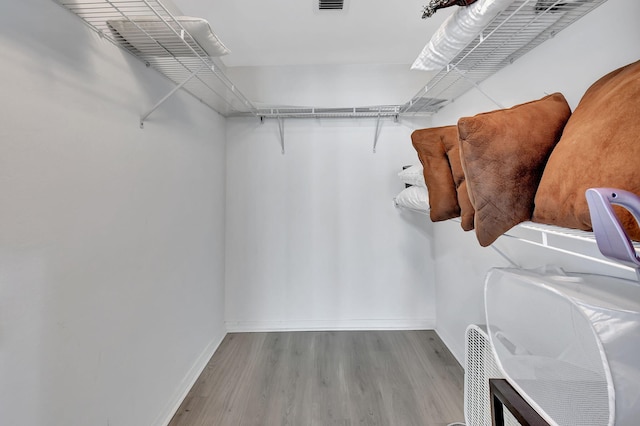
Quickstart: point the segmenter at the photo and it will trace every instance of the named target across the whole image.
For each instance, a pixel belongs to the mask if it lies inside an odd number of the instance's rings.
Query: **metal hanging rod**
[[[397,112],[398,107],[377,107],[377,111],[372,107],[365,107],[360,111],[356,108],[329,108],[317,109],[313,108],[305,109],[292,109],[290,108],[282,110],[276,108],[267,110],[258,110],[257,114],[262,125],[266,119],[277,119],[278,131],[282,154],[285,154],[285,119],[292,118],[313,118],[317,119],[324,118],[334,119],[343,118],[376,118],[376,123],[373,144],[373,153],[376,153],[377,146],[382,127],[382,119],[391,117],[396,124],[399,120],[399,116]],[[387,109],[384,112],[383,108]]]
[[[388,117],[397,118],[400,112],[401,106],[397,105],[385,105],[383,106],[355,107],[321,108],[323,107],[291,107],[287,106],[277,107],[259,108],[255,111],[255,115],[263,119],[294,118],[314,118],[318,119],[323,118],[367,118]],[[245,113],[232,113],[230,117],[243,117],[249,115]]]

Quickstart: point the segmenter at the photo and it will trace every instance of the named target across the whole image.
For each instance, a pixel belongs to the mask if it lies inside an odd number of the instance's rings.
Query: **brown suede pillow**
[[[494,242],[498,237],[520,222],[530,220],[533,211],[535,194],[547,159],[562,133],[563,128],[571,113],[570,108],[562,94],[556,93],[538,100],[515,106],[509,109],[499,110],[459,119],[458,124],[462,165],[465,172],[468,191],[472,203],[475,208],[475,227],[478,240],[482,246],[487,246]]]
[[[587,90],[567,124],[561,139],[551,155],[541,181],[535,200],[534,221],[590,231],[591,224],[585,192],[589,187],[609,187],[623,189],[640,195],[640,60],[610,73],[600,79]],[[640,240],[640,231],[629,213],[616,207],[616,211],[624,228],[634,240]]]
[[[443,137],[443,143],[451,169],[452,174],[457,191],[457,200],[460,208],[461,226],[466,232],[474,229],[474,217],[475,211],[470,200],[465,179],[464,171],[462,167],[460,156],[460,145],[458,135],[457,126],[448,126],[451,130],[447,132],[447,137]]]
[[[430,217],[432,221],[441,221],[460,216],[460,209],[457,201],[456,188],[443,142],[443,138],[457,137],[455,126],[441,127],[415,130],[411,136],[413,145],[423,166],[425,182],[429,193]],[[452,127],[454,132],[450,131]]]

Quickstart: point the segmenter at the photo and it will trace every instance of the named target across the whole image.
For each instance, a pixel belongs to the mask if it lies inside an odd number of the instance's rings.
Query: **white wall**
[[[228,68],[229,75],[246,96],[257,104],[264,103],[271,105],[329,107],[342,107],[388,105],[402,105],[418,93],[433,74],[421,71],[411,71],[408,64],[345,64],[341,65],[319,65],[232,67]]]
[[[0,104],[0,377],[0,424],[21,426],[60,425],[154,425],[163,424],[224,335],[224,235],[225,119],[182,92],[153,114],[143,131],[137,126],[140,113],[169,91],[173,85],[132,57],[97,36],[76,17],[49,0],[25,0],[0,3],[0,81],[2,97]]]
[[[486,81],[481,86],[489,94],[504,105],[509,106],[535,99],[556,91],[563,92],[573,109],[577,105],[584,91],[601,76],[619,67],[640,59],[640,26],[636,23],[640,12],[640,3],[632,0],[610,0],[577,22]],[[483,277],[491,266],[507,266],[506,262],[489,248],[483,249],[477,243],[472,233],[464,234],[456,223],[441,223],[434,225],[436,240],[435,244],[437,295],[437,331],[461,362],[464,355],[464,330],[468,323],[484,323]],[[548,263],[558,264],[570,270],[605,273],[633,277],[616,269],[608,268],[501,238],[496,245],[506,251],[522,266],[532,267]],[[459,117],[496,109],[495,105],[477,91],[471,91],[433,117],[433,125],[455,124]]]
[[[496,254],[477,245],[472,234],[464,234],[456,223],[429,224],[425,217],[396,210],[390,200],[402,187],[395,175],[400,165],[417,161],[408,139],[413,128],[454,123],[461,116],[495,108],[478,93],[470,93],[435,116],[432,123],[384,123],[376,155],[371,153],[375,121],[290,120],[286,122],[287,155],[280,155],[276,123],[236,119],[228,122],[182,92],[153,114],[144,131],[136,127],[139,114],[171,88],[171,84],[88,30],[79,20],[49,0],[0,3],[0,72],[3,100],[0,104],[0,299],[0,423],[15,425],[139,425],[164,423],[224,334],[224,280],[226,275],[226,319],[234,329],[430,327],[438,316],[437,330],[461,360],[462,334],[467,323],[482,321],[482,277],[490,266],[506,264]],[[511,106],[560,89],[574,107],[585,89],[599,76],[640,56],[639,2],[610,0],[606,4],[482,85],[492,96]],[[573,269],[614,272],[502,240],[497,244],[526,267],[553,261]],[[338,98],[327,95],[321,99],[343,103],[354,95],[342,92]],[[223,241],[226,202],[227,244]],[[225,162],[228,168],[225,200]],[[386,103],[373,96],[370,103]]]
[[[286,155],[281,155],[277,122],[267,120],[262,126],[258,120],[230,119],[228,123],[227,176],[226,315],[229,330],[330,329],[357,328],[429,328],[434,326],[435,310],[432,253],[433,229],[426,216],[396,209],[391,200],[403,187],[396,175],[403,164],[415,164],[417,158],[410,142],[410,133],[418,124],[384,120],[376,154],[372,153],[376,120],[285,120]]]

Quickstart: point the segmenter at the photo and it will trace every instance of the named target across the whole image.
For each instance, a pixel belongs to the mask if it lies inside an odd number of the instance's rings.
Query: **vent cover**
[[[343,10],[344,8],[344,0],[318,0],[319,10]]]

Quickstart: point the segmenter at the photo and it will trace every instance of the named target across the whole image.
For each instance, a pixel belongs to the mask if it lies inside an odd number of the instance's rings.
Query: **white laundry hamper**
[[[640,285],[636,282],[606,276],[579,274],[566,274],[559,270],[542,272],[518,269],[493,269],[488,273],[485,285],[485,298],[488,334],[500,368],[509,382],[549,423],[564,426],[598,425],[635,426],[640,425]]]

